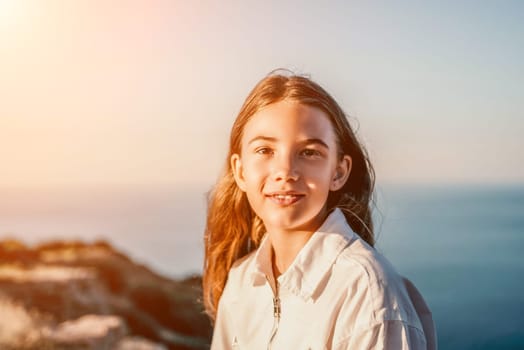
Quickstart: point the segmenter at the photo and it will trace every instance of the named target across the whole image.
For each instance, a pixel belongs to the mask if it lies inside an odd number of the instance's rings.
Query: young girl
[[[231,131],[229,152],[224,172],[210,196],[205,239],[204,300],[207,311],[215,323],[211,349],[434,349],[436,345],[434,327],[430,311],[414,286],[395,271],[388,261],[373,248],[374,240],[370,203],[374,184],[374,173],[366,152],[356,137],[339,105],[324,89],[310,79],[302,76],[272,73],[257,84],[245,101]]]

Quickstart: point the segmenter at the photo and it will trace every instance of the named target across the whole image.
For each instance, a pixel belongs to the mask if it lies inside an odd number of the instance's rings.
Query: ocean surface
[[[524,349],[524,186],[460,186],[456,185],[412,186],[389,185],[377,187],[377,208],[374,213],[376,226],[377,248],[394,264],[398,271],[412,280],[422,293],[432,310],[437,327],[439,349]],[[57,190],[0,189],[0,239],[15,238],[30,244],[55,239],[106,240],[129,255],[136,261],[147,265],[163,275],[177,278],[201,272],[203,253],[202,234],[204,227],[207,188],[165,189],[119,189],[86,188],[82,189]]]

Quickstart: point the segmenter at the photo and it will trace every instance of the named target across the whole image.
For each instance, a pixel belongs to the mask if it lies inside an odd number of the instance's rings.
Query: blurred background
[[[0,240],[13,240],[30,248],[52,241],[104,242],[164,278],[179,281],[202,272],[206,194],[216,181],[225,160],[229,130],[245,97],[258,80],[276,67],[310,75],[338,100],[368,150],[377,175],[375,218],[378,250],[418,286],[434,313],[440,349],[515,349],[524,347],[524,261],[524,137],[524,3],[520,1],[427,1],[241,2],[0,0]],[[9,338],[9,330],[0,324],[0,340]],[[16,264],[17,256],[3,263]]]

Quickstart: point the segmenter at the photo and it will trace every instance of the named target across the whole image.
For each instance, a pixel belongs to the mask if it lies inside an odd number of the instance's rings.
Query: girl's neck
[[[324,208],[308,225],[308,228],[294,230],[290,231],[274,228],[266,227],[269,233],[269,237],[272,247],[272,254],[271,258],[272,264],[272,270],[275,281],[280,275],[284,273],[293,262],[300,251],[324,221],[328,214]]]
[[[296,231],[294,232],[276,232],[270,233],[270,237],[272,248],[272,264],[273,274],[275,279],[287,270],[287,269],[292,263],[300,251],[302,249],[314,232],[306,231]]]

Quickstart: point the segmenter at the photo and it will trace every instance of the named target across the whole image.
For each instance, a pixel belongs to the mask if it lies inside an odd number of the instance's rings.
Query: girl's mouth
[[[301,194],[271,194],[266,196],[275,203],[282,206],[288,206],[293,204],[297,202],[305,196]]]

